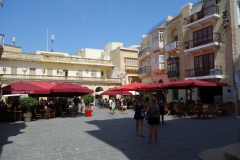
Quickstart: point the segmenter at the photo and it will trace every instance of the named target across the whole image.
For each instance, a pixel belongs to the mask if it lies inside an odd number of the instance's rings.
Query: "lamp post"
[[[54,52],[54,46],[53,41],[54,43],[55,38],[54,34],[51,35],[52,47],[51,52]]]
[[[13,37],[12,42],[13,40],[13,44],[15,47],[16,38],[17,37]]]

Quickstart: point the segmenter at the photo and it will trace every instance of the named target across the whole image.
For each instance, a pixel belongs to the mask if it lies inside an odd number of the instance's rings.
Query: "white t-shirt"
[[[110,99],[109,101],[110,107],[112,104],[112,99]]]

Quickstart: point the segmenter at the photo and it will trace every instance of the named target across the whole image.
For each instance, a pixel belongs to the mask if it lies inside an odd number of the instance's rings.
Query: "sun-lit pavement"
[[[0,133],[1,155],[1,159],[31,159],[35,160],[40,159],[64,159],[68,160],[75,159],[90,159],[94,160],[101,159],[115,160],[124,159],[134,159],[138,160],[142,159],[181,160],[197,160],[199,152],[207,149],[226,145],[238,142],[239,138],[240,124],[240,119],[237,119],[236,116],[220,117],[209,119],[179,118],[171,116],[166,116],[166,125],[159,128],[159,144],[147,144],[148,128],[144,121],[144,130],[146,137],[140,137],[135,134],[135,122],[133,118],[134,111],[130,110],[128,114],[121,114],[117,110],[115,115],[111,115],[108,109],[102,109],[94,108],[93,117],[62,118],[58,118],[47,120],[43,120],[33,121],[28,123],[20,122],[10,124],[8,123],[0,123]]]

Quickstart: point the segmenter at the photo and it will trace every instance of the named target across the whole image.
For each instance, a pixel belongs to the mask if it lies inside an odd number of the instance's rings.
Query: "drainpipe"
[[[233,66],[232,64],[233,70],[232,69],[233,73],[233,84],[235,91],[236,89],[235,102],[236,106],[234,110],[236,112],[238,104],[238,84],[236,84],[235,79],[235,63],[236,63],[234,55],[235,55],[235,39],[233,35],[234,32],[235,34],[234,23],[233,25],[234,19],[234,14],[231,13],[234,12],[232,1],[234,0],[229,0],[229,17],[231,18],[230,21],[230,34],[232,43],[231,47],[232,53],[232,60],[233,64],[232,62]]]

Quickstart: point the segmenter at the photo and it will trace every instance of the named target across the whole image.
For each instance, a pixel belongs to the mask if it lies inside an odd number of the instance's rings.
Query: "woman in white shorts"
[[[123,115],[125,110],[127,115],[128,112],[127,111],[127,103],[125,99],[123,99],[122,106],[122,113]]]

